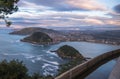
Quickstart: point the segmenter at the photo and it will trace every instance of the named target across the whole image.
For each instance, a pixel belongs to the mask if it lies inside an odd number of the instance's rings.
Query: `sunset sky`
[[[13,23],[11,27],[17,28],[28,27],[75,27],[98,26],[115,26],[120,27],[120,0],[20,0],[19,4],[18,2],[19,11],[11,15],[10,14],[10,19]],[[5,25],[2,23],[0,27],[4,27]]]

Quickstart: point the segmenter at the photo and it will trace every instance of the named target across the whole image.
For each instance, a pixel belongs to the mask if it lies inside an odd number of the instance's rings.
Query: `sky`
[[[120,0],[20,0],[18,4],[19,9],[18,12],[14,13],[11,15],[8,16],[11,18],[9,18],[13,23],[11,27],[14,28],[35,27],[43,27],[47,28],[54,27],[76,27],[97,26],[105,26],[103,27],[110,26],[115,26],[120,28]],[[1,27],[5,27],[5,23],[1,22],[0,28]]]

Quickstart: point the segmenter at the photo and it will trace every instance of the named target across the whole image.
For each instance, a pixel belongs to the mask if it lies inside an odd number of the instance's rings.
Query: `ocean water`
[[[9,61],[13,59],[18,59],[24,63],[27,67],[29,70],[29,74],[32,74],[36,72],[41,74],[44,75],[55,75],[57,73],[58,65],[67,62],[63,60],[56,54],[49,51],[54,50],[55,50],[59,48],[60,46],[68,44],[66,45],[69,45],[75,47],[82,55],[86,57],[90,57],[92,58],[97,56],[103,53],[120,48],[120,46],[111,45],[103,44],[94,43],[82,42],[63,42],[58,44],[52,45],[37,45],[23,42],[19,41],[20,39],[24,38],[24,36],[14,35],[7,34],[12,31],[14,30],[3,29],[1,30],[0,31],[0,61],[1,61],[5,59]],[[98,76],[100,76],[99,79],[105,79],[107,78],[115,63],[115,61],[112,61],[102,66],[86,78],[87,79],[98,79]],[[103,72],[107,72],[105,73],[103,75]]]

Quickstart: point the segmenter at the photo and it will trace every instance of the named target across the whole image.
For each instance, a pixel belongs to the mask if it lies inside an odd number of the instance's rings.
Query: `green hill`
[[[70,46],[66,45],[65,45],[61,47],[56,51],[59,56],[64,59],[70,59],[70,61],[64,64],[62,64],[60,65],[58,70],[60,75],[62,73],[63,73],[68,70],[76,66],[77,65],[82,63],[85,62],[85,58],[78,52],[80,51],[78,51],[74,48]]]
[[[34,33],[27,37],[26,37],[20,41],[33,43],[42,44],[48,44],[54,41],[53,40],[49,35],[48,35],[44,33],[40,32],[34,32]]]
[[[58,55],[62,58],[66,58],[75,59],[81,58],[79,59],[84,59],[84,57],[78,52],[80,51],[78,51],[74,48],[70,46],[66,45],[65,45],[61,47],[56,51]]]

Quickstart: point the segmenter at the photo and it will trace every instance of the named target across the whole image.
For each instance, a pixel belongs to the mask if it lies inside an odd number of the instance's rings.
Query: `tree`
[[[15,4],[17,4],[19,0],[0,0],[0,19],[4,19],[4,20],[6,24],[7,27],[8,25],[8,28],[11,24],[10,20],[9,22],[8,20],[8,16],[7,15],[11,14],[17,11],[18,11],[18,6]]]
[[[28,71],[25,65],[21,62],[17,60],[12,60],[9,62],[6,61],[6,60],[2,60],[4,61],[0,62],[0,79],[26,79],[28,76],[27,71]]]
[[[47,77],[43,76],[42,76],[38,73],[34,73],[33,75],[29,75],[28,73],[28,69],[27,68],[23,63],[22,61],[14,60],[12,60],[8,62],[7,60],[2,60],[4,61],[0,61],[0,79],[55,79],[51,76],[45,76]]]

